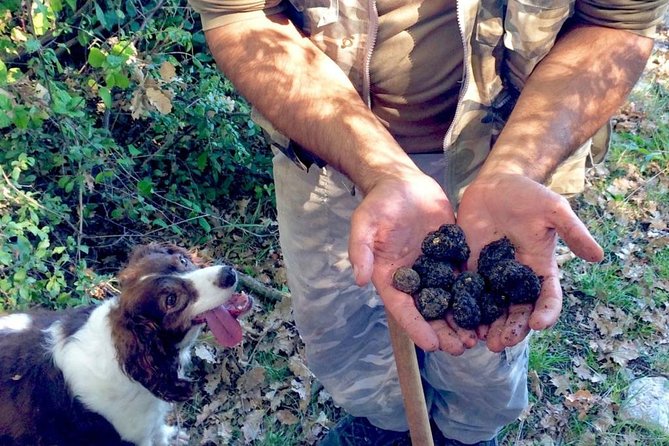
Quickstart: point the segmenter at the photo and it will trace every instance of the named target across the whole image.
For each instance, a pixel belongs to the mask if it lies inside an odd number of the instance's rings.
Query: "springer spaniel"
[[[183,370],[190,357],[190,347],[206,322],[218,341],[229,347],[241,342],[242,331],[236,317],[248,311],[253,303],[246,294],[234,292],[237,281],[236,271],[226,266],[197,267],[187,251],[176,246],[152,244],[135,248],[126,268],[120,272],[121,295],[99,305],[56,312],[30,312],[0,316],[0,446],[116,445],[161,446],[185,441],[185,433],[164,423],[171,402],[188,400],[194,390],[192,382],[186,379]]]

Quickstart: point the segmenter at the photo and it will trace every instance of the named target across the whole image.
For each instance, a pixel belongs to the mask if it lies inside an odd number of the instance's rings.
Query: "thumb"
[[[592,236],[583,222],[578,218],[565,198],[561,197],[559,203],[552,213],[551,223],[556,230],[558,234],[572,251],[579,257],[590,262],[598,262],[602,260],[604,254],[602,248]]]
[[[353,268],[354,278],[357,285],[362,286],[368,284],[371,280],[373,270],[374,258],[373,250],[375,234],[371,220],[358,213],[354,213],[351,220],[351,227],[348,247],[349,259]]]

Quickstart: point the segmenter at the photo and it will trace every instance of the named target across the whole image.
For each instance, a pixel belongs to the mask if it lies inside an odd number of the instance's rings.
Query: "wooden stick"
[[[413,342],[395,320],[390,313],[386,311],[390,335],[397,367],[402,395],[407,419],[409,426],[412,445],[419,446],[434,446],[429,419],[420,373],[418,366],[415,346]]]

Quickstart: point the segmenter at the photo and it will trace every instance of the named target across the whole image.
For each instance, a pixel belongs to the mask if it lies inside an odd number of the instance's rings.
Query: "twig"
[[[285,298],[289,298],[290,294],[278,290],[267,286],[263,284],[254,278],[244,273],[238,272],[238,276],[241,286],[257,296],[265,298],[273,303],[282,301]]]
[[[7,175],[1,165],[0,167],[0,174],[3,178],[8,187],[14,191],[17,195],[16,201],[19,202],[19,197],[21,197],[27,201],[30,204],[49,213],[56,215],[74,231],[76,232],[77,228],[70,222],[68,221],[66,216],[59,213],[43,205],[13,184],[13,183]]]

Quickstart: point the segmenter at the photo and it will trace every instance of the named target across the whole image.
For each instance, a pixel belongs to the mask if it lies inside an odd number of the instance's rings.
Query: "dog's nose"
[[[217,279],[216,283],[219,287],[224,288],[228,288],[232,287],[236,284],[237,280],[237,274],[235,270],[229,266],[223,266],[220,270]]]

